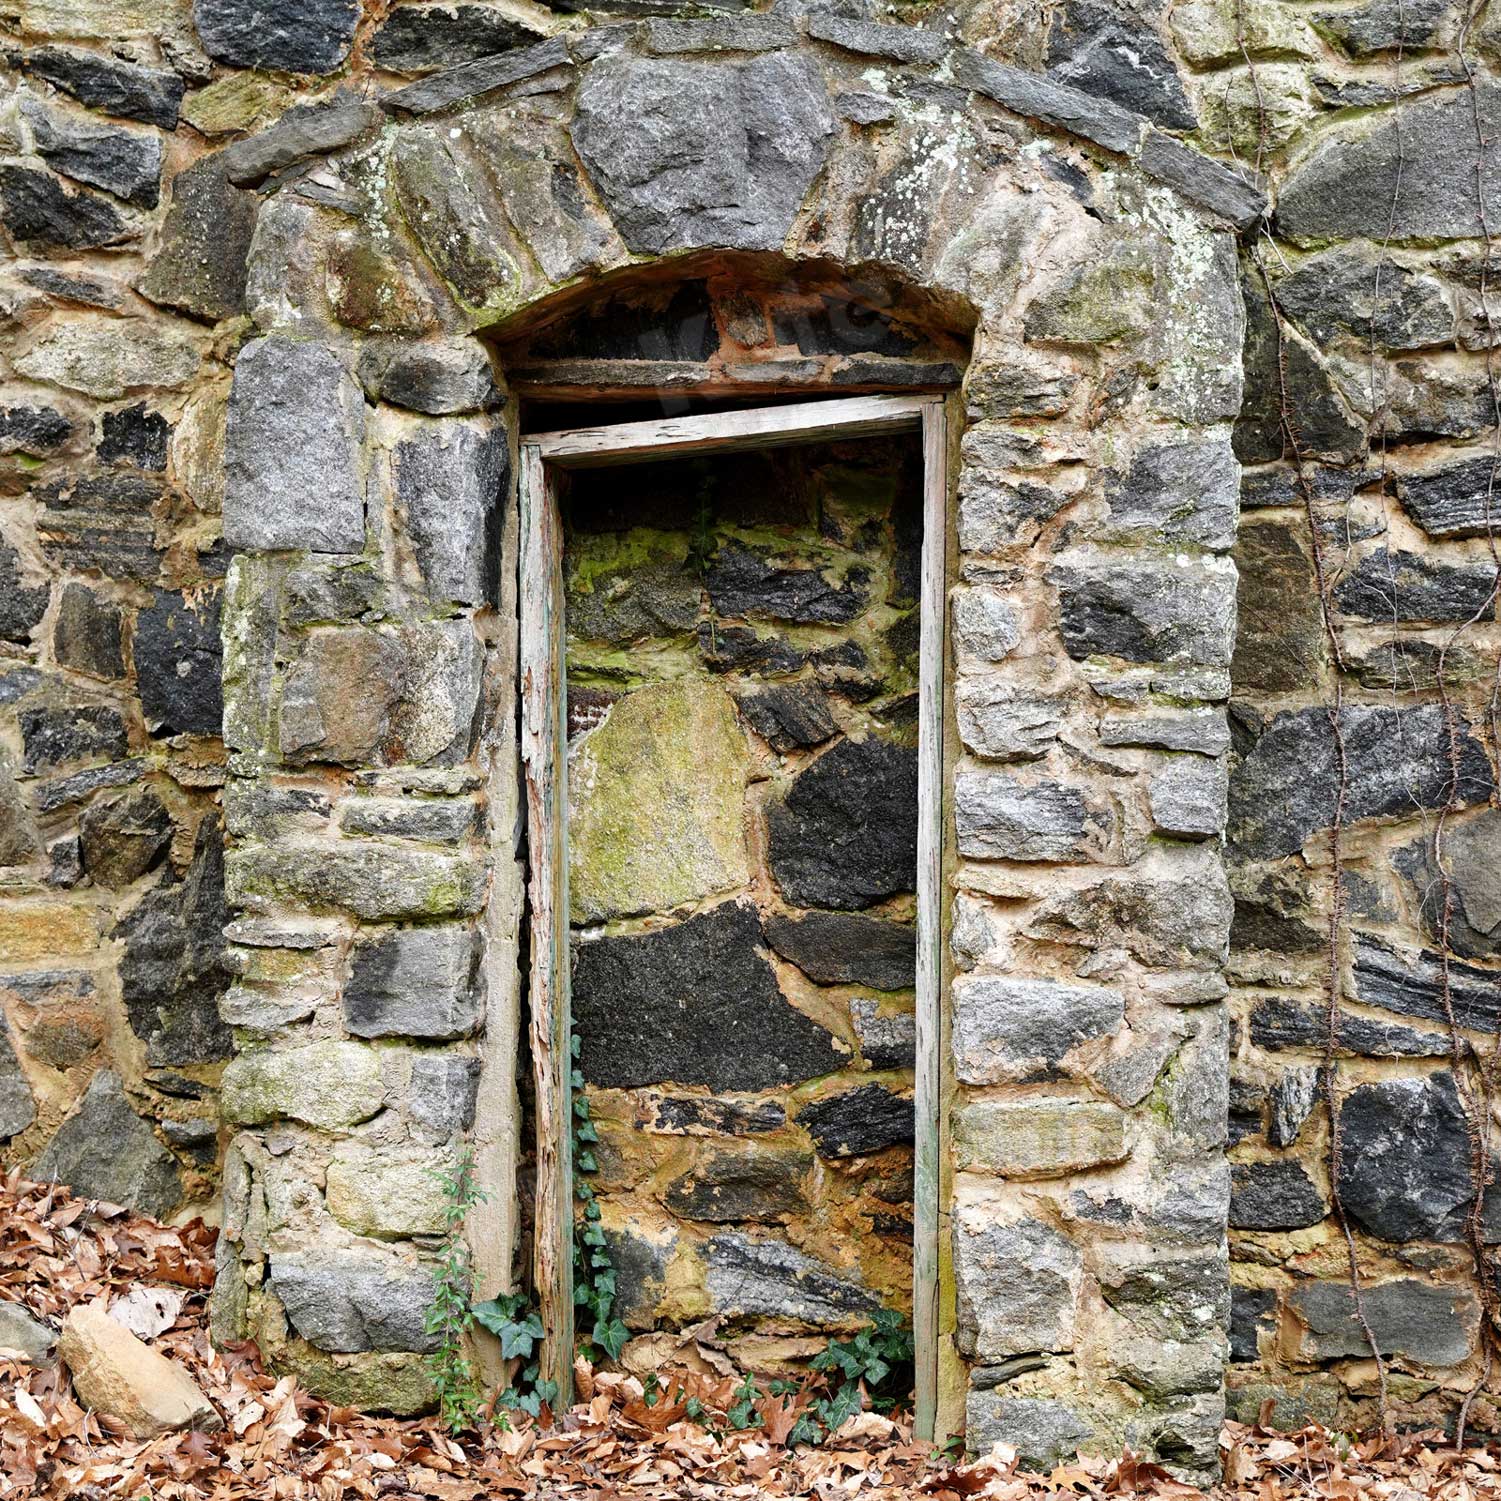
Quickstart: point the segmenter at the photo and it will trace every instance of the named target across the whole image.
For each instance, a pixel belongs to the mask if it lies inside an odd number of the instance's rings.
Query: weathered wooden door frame
[[[567,470],[915,431],[922,436],[924,482],[920,601],[913,1323],[916,1348],[916,1436],[932,1439],[938,1387],[942,996],[942,877],[948,446],[943,397],[883,395],[618,424],[523,436],[520,447],[520,637],[521,733],[529,827],[531,958],[529,1007],[536,1103],[537,1159],[534,1267],[543,1327],[542,1376],[558,1383],[560,1404],[570,1400],[574,1339],[572,1255],[571,1021],[567,854],[565,625],[562,574],[562,526],[554,475]]]

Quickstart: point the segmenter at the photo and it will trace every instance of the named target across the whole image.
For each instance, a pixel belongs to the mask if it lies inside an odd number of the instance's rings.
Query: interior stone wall
[[[570,728],[568,836],[574,931],[573,1016],[599,1144],[594,1185],[619,1277],[619,1311],[633,1329],[677,1328],[717,1315],[738,1359],[758,1364],[817,1353],[821,1332],[862,1325],[877,1306],[912,1312],[912,1182],[917,786],[916,703],[922,462],[916,438],[873,440],[573,474],[563,499]]]
[[[1274,1395],[1282,1417],[1367,1418],[1376,1379],[1350,1318],[1343,1234],[1331,1213],[1328,1119],[1314,1085],[1322,1059],[1329,825],[1340,797],[1327,711],[1339,692],[1346,747],[1345,920],[1339,942],[1339,1092],[1346,1104],[1345,1200],[1376,1331],[1406,1413],[1450,1417],[1481,1372],[1481,1291],[1461,1212],[1473,1189],[1444,997],[1468,1046],[1493,1034],[1492,590],[1489,227],[1495,220],[1493,22],[1471,5],[1262,0],[916,6],[893,31],[827,10],[636,22],[563,46],[588,18],[516,4],[285,6],[257,30],[234,0],[12,0],[0,7],[11,79],[0,180],[6,235],[0,582],[5,835],[0,951],[8,1045],[0,1070],[6,1157],[163,1211],[212,1205],[218,1080],[231,1046],[215,1005],[231,984],[205,937],[219,919],[219,750],[215,612],[222,600],[221,434],[230,365],[251,332],[292,327],[328,338],[368,396],[482,408],[477,367],[454,351],[401,360],[395,340],[438,325],[462,333],[580,276],[692,244],[884,264],[986,311],[966,385],[967,443],[960,615],[987,673],[1064,664],[1091,709],[1035,732],[1112,788],[1224,754],[1213,711],[1183,716],[1196,737],[1103,755],[1097,724],[1137,712],[1130,694],[1177,714],[1182,683],[1123,663],[1208,650],[1154,624],[1118,625],[1223,557],[1220,490],[1186,456],[1135,451],[1236,412],[1202,300],[1162,290],[1192,277],[1196,232],[1129,183],[1152,172],[1248,221],[1254,210],[1171,141],[1260,173],[1274,212],[1244,249],[1246,407],[1234,437],[1245,515],[1234,548],[1242,593],[1231,712],[1233,1157],[1230,1403],[1243,1416]],[[580,197],[548,180],[574,67],[640,47],[686,91],[678,106],[616,84],[614,120],[671,113],[689,139],[734,74],[737,118],[803,26],[836,99],[831,137],[814,95],[783,89],[779,106],[823,178],[811,213],[785,184],[730,225],[620,168],[585,143]],[[1086,919],[1033,921],[1026,903],[1088,870],[1072,853],[1045,877],[992,860],[956,900],[956,963],[1108,987],[1121,903],[1106,891]],[[369,203],[344,171],[298,165],[376,123],[368,99],[479,55],[504,60],[457,147],[416,126],[388,159],[396,236],[369,235]],[[1012,1360],[1074,1361],[1049,1329],[1021,1353],[982,1356],[996,1383],[970,1399],[1043,1455],[1070,1446],[1086,1423],[1043,1407]],[[998,681],[957,710],[978,771],[1037,749]],[[1147,549],[1111,581],[1069,571],[1096,547]],[[345,104],[258,139],[291,106],[351,85]],[[457,166],[505,152],[505,185],[480,192]],[[1142,881],[1132,899],[1167,920],[1196,910]],[[1337,654],[1316,609],[1315,536],[1337,627]],[[1152,519],[1096,541],[1094,516],[1124,507]],[[1147,859],[1212,860],[1176,830]],[[963,935],[1000,919],[1010,950]],[[1020,184],[1039,228],[1009,207]],[[1082,1287],[1066,1257],[1052,1286]],[[463,95],[446,83],[421,108]]]

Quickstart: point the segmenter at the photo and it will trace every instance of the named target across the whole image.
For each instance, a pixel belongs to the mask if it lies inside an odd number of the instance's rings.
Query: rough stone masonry
[[[0,141],[0,1134],[5,1161],[164,1216],[205,1212],[223,1224],[215,1325],[334,1398],[410,1410],[428,1399],[422,1326],[439,1214],[426,1169],[472,1143],[503,1198],[525,1176],[516,1082],[522,861],[514,788],[515,442],[522,401],[618,387],[658,392],[956,390],[946,723],[947,1065],[942,1420],[1037,1460],[1128,1441],[1191,1474],[1212,1468],[1221,1412],[1368,1422],[1378,1382],[1346,1270],[1341,1214],[1357,1246],[1365,1311],[1404,1421],[1450,1421],[1472,1388],[1471,1423],[1495,1428],[1489,1163],[1469,1142],[1489,1111],[1467,1051],[1494,1047],[1498,1002],[1494,305],[1499,33],[1467,0],[982,0],[884,9],[855,0],[743,7],[321,0],[0,0],[6,80]],[[703,1137],[740,1161],[766,1120],[734,1078],[688,1089]],[[805,744],[818,715],[794,690],[812,669],[724,631],[782,697],[754,733]],[[736,1252],[770,1290],[848,1269],[788,1266],[750,1218]],[[512,1278],[517,1227],[489,1225],[486,1291]],[[789,906],[836,909],[801,872]],[[817,933],[810,965],[838,959],[834,935]],[[851,1012],[852,1057],[879,1070]],[[794,1336],[819,1323],[780,1306]]]

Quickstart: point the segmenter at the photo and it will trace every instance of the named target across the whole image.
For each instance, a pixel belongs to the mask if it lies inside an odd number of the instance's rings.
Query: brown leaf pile
[[[134,1441],[76,1403],[65,1371],[0,1363],[0,1497],[197,1501],[341,1501],[347,1497],[402,1501],[472,1501],[493,1497],[816,1498],[1024,1501],[1051,1496],[1193,1498],[1203,1494],[1135,1457],[1083,1460],[1041,1475],[1023,1473],[1003,1446],[975,1464],[948,1466],[902,1424],[873,1413],[857,1414],[822,1447],[790,1449],[783,1442],[806,1398],[766,1398],[760,1429],[726,1433],[723,1418],[736,1381],[716,1371],[685,1371],[652,1403],[635,1376],[579,1368],[579,1403],[551,1428],[492,1426],[457,1443],[430,1419],[395,1420],[330,1406],[261,1370],[253,1345],[215,1352],[207,1338],[205,1300],[212,1277],[213,1231],[198,1222],[173,1230],[110,1205],[76,1199],[66,1189],[28,1183],[14,1173],[0,1182],[0,1295],[55,1326],[73,1304],[98,1298],[130,1299],[121,1313],[152,1334],[151,1344],[186,1367],[224,1417],[224,1430]],[[1228,1423],[1223,1438],[1226,1484],[1214,1494],[1239,1501],[1295,1501],[1315,1497],[1385,1501],[1501,1501],[1501,1456],[1494,1450],[1453,1451],[1435,1433],[1350,1443],[1316,1427],[1289,1435]],[[686,1419],[687,1399],[696,1396],[710,1416],[707,1425]]]

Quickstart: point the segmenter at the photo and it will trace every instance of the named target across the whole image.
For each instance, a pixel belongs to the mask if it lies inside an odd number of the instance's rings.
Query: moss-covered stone
[[[749,878],[742,819],[749,758],[731,696],[715,683],[673,682],[645,687],[617,702],[602,725],[586,738],[572,759],[569,772],[570,912],[575,924],[662,910],[746,884]]]
[[[226,1068],[222,1082],[222,1110],[226,1120],[260,1125],[279,1118],[292,1118],[326,1129],[345,1128],[372,1117],[383,1105],[383,1089],[379,1053],[362,1044],[329,1040],[280,1051],[265,1051],[240,1055]]]

